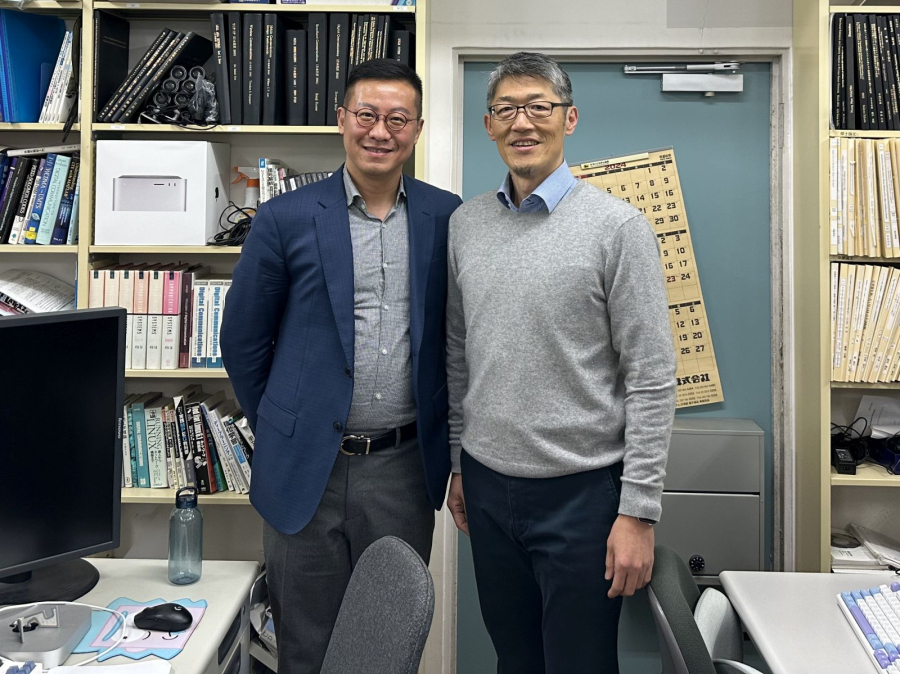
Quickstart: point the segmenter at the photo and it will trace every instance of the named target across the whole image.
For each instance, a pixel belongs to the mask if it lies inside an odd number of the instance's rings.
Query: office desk
[[[880,585],[897,577],[886,573],[858,574],[822,574],[725,571],[719,575],[722,585],[756,647],[774,674],[798,674],[804,672],[851,674],[875,673],[875,669],[837,604],[837,595],[842,591],[853,590]]]
[[[205,614],[182,652],[170,661],[175,674],[204,674],[223,671],[247,672],[248,664],[247,643],[249,635],[249,600],[251,587],[260,569],[256,562],[234,561],[204,561],[201,579],[192,585],[176,586],[167,581],[167,560],[149,560],[88,558],[101,574],[98,585],[78,601],[103,607],[122,596],[142,602],[159,598],[170,601],[185,597],[195,600],[205,599],[208,604]],[[124,664],[140,662],[118,655],[101,664]],[[64,664],[71,665],[88,658],[91,654],[73,654]],[[241,665],[231,666],[236,654]],[[224,640],[225,653],[219,654]]]

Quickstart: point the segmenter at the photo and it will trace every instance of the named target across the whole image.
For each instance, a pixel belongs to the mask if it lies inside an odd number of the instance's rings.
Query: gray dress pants
[[[304,529],[293,535],[284,534],[265,523],[264,547],[268,584],[277,641],[279,674],[318,674],[320,669],[351,573],[362,552],[374,541],[386,535],[393,535],[409,543],[428,564],[436,513],[428,498],[417,440],[413,439],[400,445],[363,456],[338,455],[322,500],[314,517]]]

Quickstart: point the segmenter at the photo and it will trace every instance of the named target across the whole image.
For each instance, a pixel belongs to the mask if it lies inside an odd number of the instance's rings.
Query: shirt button
[[[384,267],[382,268],[388,268],[389,266],[389,264],[385,262],[382,266]]]
[[[382,399],[382,395],[380,393],[376,393],[375,396],[376,400],[380,400]]]
[[[381,351],[381,352],[383,355],[387,355],[388,351],[386,348],[383,348]]]
[[[334,430],[338,431],[342,431],[343,427],[341,423],[337,421],[336,420],[333,424],[333,426]]]
[[[388,305],[384,304],[382,308],[385,310],[388,310],[389,309]]]

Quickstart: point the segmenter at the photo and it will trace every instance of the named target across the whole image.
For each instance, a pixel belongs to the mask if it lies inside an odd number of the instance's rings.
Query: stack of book
[[[851,523],[847,531],[833,531],[831,549],[832,571],[836,573],[870,573],[874,571],[886,571],[900,569],[900,543],[870,529]]]
[[[886,266],[845,263],[832,263],[831,269],[832,382],[866,382],[870,383],[900,381],[900,278],[900,269]]]
[[[79,144],[1,151],[0,157],[0,244],[31,245],[55,245],[72,244],[77,240],[80,194],[80,173]]]
[[[94,102],[101,106],[96,114],[96,122],[125,123],[134,119],[152,94],[156,91],[173,66],[180,65],[187,69],[204,64],[212,54],[212,43],[206,38],[191,31],[183,32],[164,28],[134,66],[123,79],[119,79],[123,62],[121,58],[111,60],[110,56],[101,54],[95,50],[95,78],[104,91],[94,90]],[[110,19],[108,15],[103,17],[103,23],[94,25],[101,33],[94,37],[101,44],[110,44],[110,50],[121,50],[121,42],[111,43],[99,41],[105,36],[127,32],[128,22],[122,18]],[[105,102],[101,103],[109,88],[109,83],[117,80],[118,84]]]
[[[73,68],[72,52],[73,42],[73,35],[72,31],[66,31],[52,74],[38,121],[42,123],[61,123],[67,120],[77,97],[77,78]]]
[[[281,194],[295,190],[305,185],[320,181],[332,175],[332,172],[316,172],[298,173],[287,167],[282,160],[270,158],[259,158],[260,197],[258,202],[262,203]]]
[[[830,142],[830,254],[835,255],[900,258],[900,229],[898,225],[897,207],[900,202],[900,139],[878,139],[832,138]]]
[[[187,387],[172,397],[165,397],[159,392],[129,395],[124,405],[123,462],[122,484],[126,487],[151,488],[171,488],[194,487],[204,494],[228,491],[249,493],[251,466],[255,438],[241,411],[234,402],[227,399],[223,391],[210,395],[195,384]]]
[[[303,24],[275,13],[214,12],[211,16],[216,92],[222,124],[309,125],[337,125],[337,107],[343,104],[347,76],[354,66],[375,58],[394,58],[411,66],[413,32],[410,25],[399,24],[394,16],[381,14],[310,13]]]
[[[897,45],[900,40],[900,15],[880,14],[839,14],[832,14],[832,123],[835,129],[900,130],[900,52]]]
[[[209,273],[207,266],[182,264],[156,265],[130,263],[102,266],[91,270],[89,277],[89,307],[120,306],[127,310],[126,337],[126,369],[171,370],[182,368],[224,368],[219,341],[222,313],[231,283],[230,277]]]
[[[0,12],[0,91],[0,122],[34,123],[41,121],[42,104],[45,100],[51,85],[51,81],[65,35],[65,23],[56,17],[28,13],[3,8]]]

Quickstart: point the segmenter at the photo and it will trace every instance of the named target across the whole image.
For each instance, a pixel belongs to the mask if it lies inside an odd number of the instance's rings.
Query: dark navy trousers
[[[539,479],[510,477],[491,470],[463,451],[460,463],[481,613],[498,656],[498,674],[618,674],[617,639],[622,597],[612,600],[606,597],[612,582],[604,580],[607,539],[618,513],[622,464],[560,477]]]

